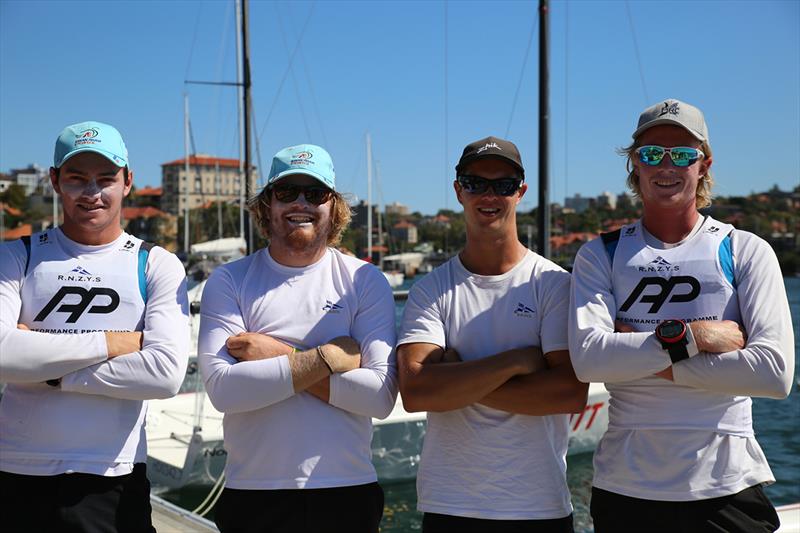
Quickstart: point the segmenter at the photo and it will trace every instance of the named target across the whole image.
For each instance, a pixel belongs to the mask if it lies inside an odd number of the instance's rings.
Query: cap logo
[[[679,106],[677,101],[671,104],[665,101],[663,107],[659,115],[659,117],[666,115],[666,114],[677,115],[679,114]]]
[[[478,149],[476,153],[479,154],[491,148],[495,148],[498,150],[502,151],[502,148],[499,147],[497,143],[491,142],[493,143],[487,143],[482,147]]]
[[[83,131],[77,136],[80,138],[93,138],[99,135],[99,133],[96,128],[91,128]]]

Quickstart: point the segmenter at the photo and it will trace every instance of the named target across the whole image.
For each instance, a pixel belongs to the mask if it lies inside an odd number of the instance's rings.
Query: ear
[[[126,197],[128,196],[131,190],[133,182],[134,175],[133,171],[129,169],[128,172],[128,178],[124,184],[124,187],[123,196]]]
[[[522,198],[526,192],[528,188],[528,186],[524,181],[518,191],[518,193],[516,203],[518,204],[520,203]]]
[[[55,167],[50,167],[49,172],[50,181],[53,188],[56,193],[60,195],[61,193],[58,182],[58,178]]]
[[[460,204],[463,205],[462,196],[461,198],[462,193],[462,189],[460,185],[457,180],[453,180],[453,186],[456,193],[457,199]]]
[[[703,176],[707,175],[713,163],[713,157],[704,157],[701,161],[700,171],[700,175]]]

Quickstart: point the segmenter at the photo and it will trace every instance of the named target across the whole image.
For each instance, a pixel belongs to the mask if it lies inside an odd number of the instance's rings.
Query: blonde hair
[[[350,222],[352,215],[350,207],[344,196],[336,191],[332,192],[333,203],[331,210],[331,228],[327,237],[327,245],[336,247],[340,242],[343,234]],[[264,187],[260,193],[248,200],[247,205],[255,224],[265,238],[270,239],[269,221],[269,217],[271,198],[271,188]]]
[[[619,155],[626,157],[626,169],[628,173],[626,183],[635,196],[641,199],[641,191],[639,183],[639,177],[636,173],[636,169],[632,162],[632,158],[635,157],[635,150],[641,145],[637,138],[630,146],[618,149],[617,151]],[[696,205],[698,209],[710,206],[712,202],[712,189],[714,182],[710,167],[706,173],[699,178],[696,194]],[[706,159],[711,158],[712,152],[710,145],[706,140],[701,143],[700,149],[704,154]]]

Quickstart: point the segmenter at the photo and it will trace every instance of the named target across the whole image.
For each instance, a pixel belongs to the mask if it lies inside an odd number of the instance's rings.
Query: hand
[[[654,374],[654,376],[669,380],[670,381],[674,381],[672,367],[671,365],[663,370],[658,372]]]
[[[615,332],[620,333],[632,333],[637,331],[630,325],[620,321],[615,321]]]
[[[26,324],[18,324],[16,328],[24,331],[30,331],[30,328],[25,325]]]
[[[700,352],[719,353],[724,353],[744,348],[746,344],[746,334],[743,328],[736,322],[728,320],[720,321],[696,321],[689,324],[696,343]]]
[[[106,344],[107,346],[108,360],[118,356],[138,351],[142,348],[142,332],[137,331],[131,332],[105,332]]]
[[[233,336],[229,337],[226,342],[226,346],[230,355],[240,361],[252,361],[271,358],[282,355],[285,355],[293,352],[293,347],[265,334],[249,332],[243,332]]]
[[[334,339],[320,346],[326,361],[330,366],[334,373],[343,373],[360,367],[361,356],[359,343],[350,337],[342,336]]]

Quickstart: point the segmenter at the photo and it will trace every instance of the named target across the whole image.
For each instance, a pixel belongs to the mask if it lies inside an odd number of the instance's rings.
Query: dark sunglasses
[[[668,154],[673,164],[678,167],[686,167],[690,166],[705,155],[702,151],[696,148],[686,147],[677,147],[667,148],[655,145],[647,145],[636,148],[636,152],[641,162],[649,166],[658,166],[662,161],[665,155]]]
[[[283,203],[290,203],[295,201],[302,192],[307,202],[316,205],[320,205],[329,201],[333,194],[332,190],[324,187],[316,186],[304,186],[285,184],[274,185],[271,190],[274,198]]]
[[[471,194],[485,194],[490,187],[495,194],[508,197],[513,195],[520,189],[523,179],[516,177],[505,177],[491,180],[477,176],[465,175],[457,176],[457,181],[463,190]]]

